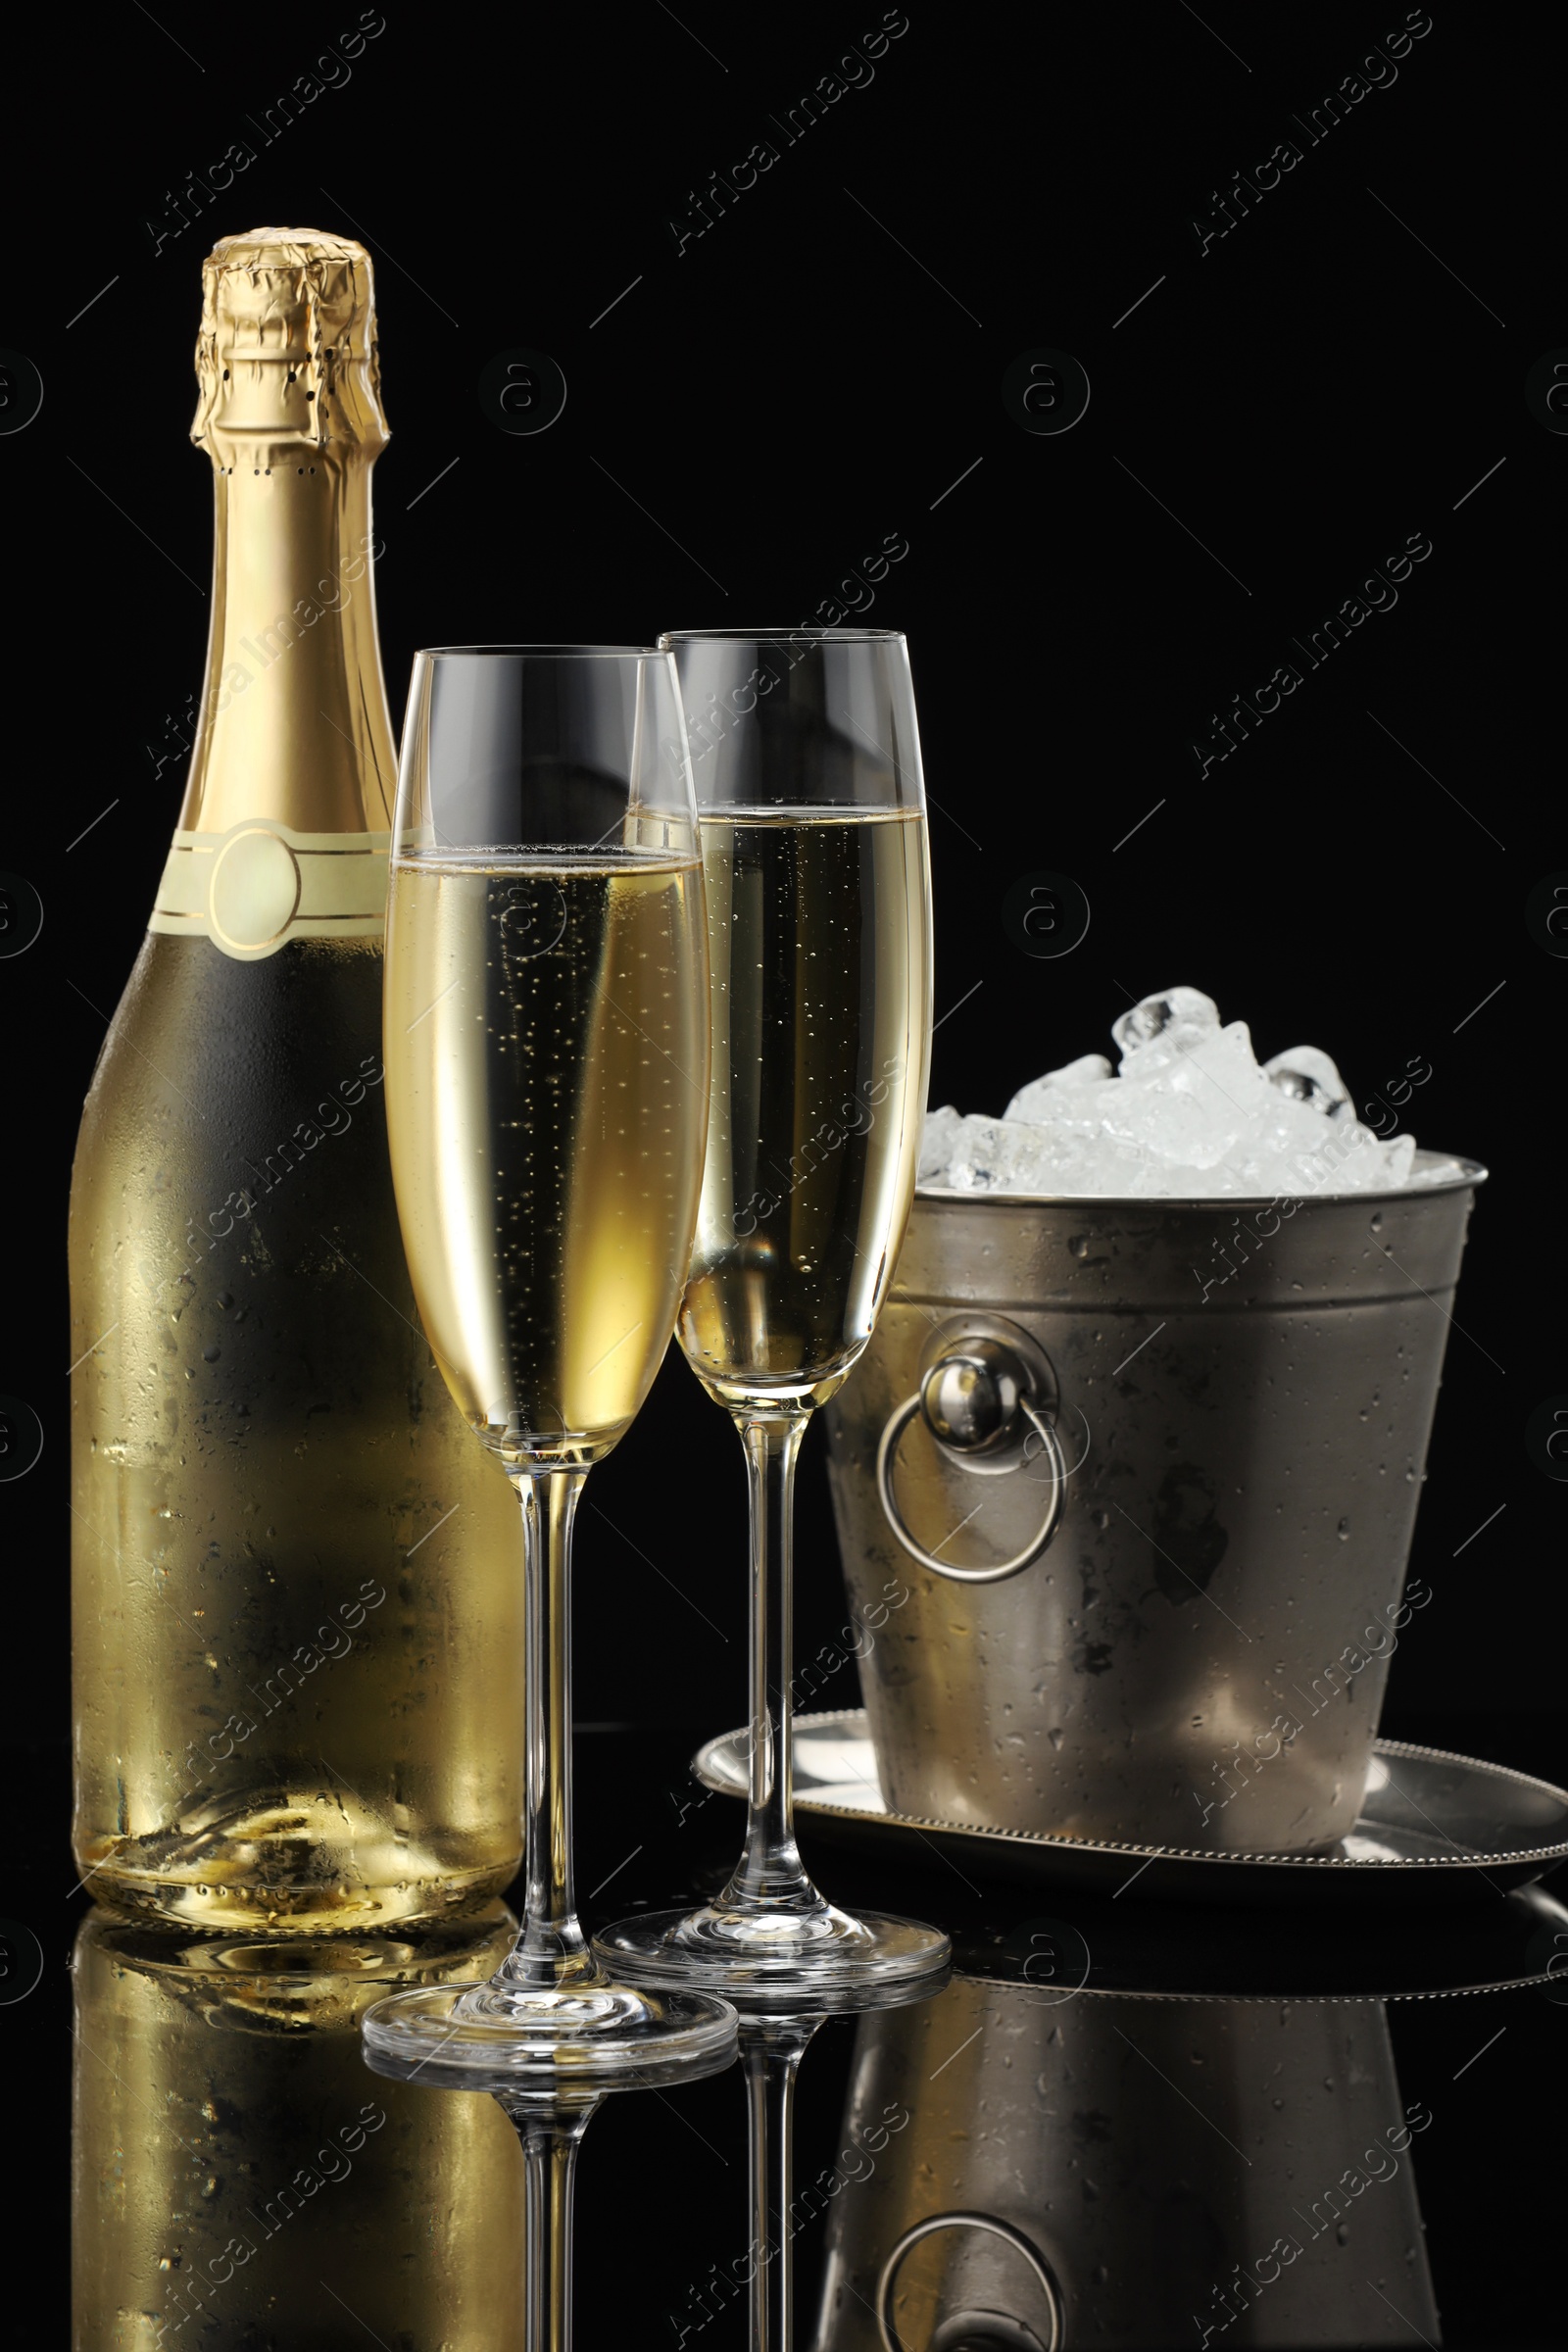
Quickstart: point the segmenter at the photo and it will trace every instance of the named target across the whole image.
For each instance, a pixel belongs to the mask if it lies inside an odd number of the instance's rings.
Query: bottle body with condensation
[[[208,1927],[329,1930],[439,1917],[506,1885],[520,1850],[522,1623],[514,1507],[504,1477],[464,1426],[420,1332],[402,1249],[388,1164],[381,1075],[383,929],[395,765],[375,631],[369,470],[384,442],[368,256],[349,239],[268,228],[220,242],[205,268],[195,440],[215,466],[216,540],[211,641],[190,778],[147,936],[105,1042],[84,1109],[71,1196],[74,1650],[77,1865],[105,1900]]]

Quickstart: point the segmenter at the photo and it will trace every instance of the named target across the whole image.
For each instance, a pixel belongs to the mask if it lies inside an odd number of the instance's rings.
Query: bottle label
[[[175,831],[148,927],[154,932],[204,936],[236,960],[258,960],[295,939],[379,936],[384,929],[390,833],[304,833],[272,820],[255,818],[222,832]]]

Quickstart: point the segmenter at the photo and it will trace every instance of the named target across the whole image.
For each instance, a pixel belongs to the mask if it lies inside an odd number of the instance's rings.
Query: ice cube
[[[1056,1070],[1050,1071],[1021,1090],[1009,1102],[1004,1115],[1008,1121],[1039,1122],[1049,1121],[1056,1104],[1052,1101],[1064,1089],[1074,1089],[1109,1081],[1112,1077],[1111,1065],[1106,1057],[1098,1054],[1088,1054]]]
[[[954,1106],[942,1106],[925,1114],[917,1167],[917,1183],[944,1183],[954,1145],[963,1122]]]
[[[1338,1122],[1354,1116],[1348,1092],[1334,1061],[1325,1052],[1310,1046],[1300,1046],[1275,1055],[1264,1065],[1265,1073],[1279,1089],[1289,1097],[1308,1104],[1318,1114]]]
[[[1121,1067],[1124,1074],[1130,1061],[1151,1054],[1156,1065],[1194,1048],[1219,1029],[1219,1015],[1214,1002],[1193,988],[1177,987],[1147,997],[1113,1023],[1111,1034],[1121,1053]]]
[[[932,1181],[951,1191],[1062,1196],[1102,1195],[1129,1197],[1149,1188],[1144,1182],[1150,1162],[1145,1152],[1098,1133],[1055,1133],[1037,1124],[973,1116],[961,1120],[945,1174]]]
[[[1407,1135],[1392,1139],[1378,1147],[1382,1164],[1380,1174],[1382,1185],[1389,1188],[1403,1187],[1410,1181],[1416,1148],[1413,1137]]]
[[[1238,1019],[1202,1037],[1164,1066],[1157,1082],[1172,1093],[1186,1093],[1213,1102],[1216,1092],[1249,1116],[1257,1114],[1267,1099],[1261,1092],[1261,1075],[1253,1054],[1248,1024]]]
[[[1109,1126],[1168,1160],[1193,1168],[1211,1168],[1226,1159],[1243,1136],[1258,1126],[1270,1094],[1254,1060],[1246,1023],[1235,1022],[1150,1071],[1143,1056],[1106,1092]]]
[[[1028,1162],[1030,1192],[1066,1197],[1136,1197],[1150,1188],[1151,1156],[1136,1145],[1117,1141],[1101,1132],[1058,1135],[1035,1126],[1027,1130],[1034,1139]]]
[[[1001,1189],[1029,1190],[1027,1184],[1019,1181],[1024,1173],[1024,1160],[1017,1148],[1018,1135],[1027,1136],[1030,1131],[1012,1126],[1007,1122],[979,1115],[962,1116],[949,1148],[947,1172],[943,1182],[953,1190],[988,1192]]]
[[[1294,1189],[1304,1195],[1352,1193],[1387,1188],[1381,1148],[1371,1132],[1352,1119],[1330,1126],[1318,1120],[1318,1141],[1293,1154],[1291,1164],[1295,1173]]]

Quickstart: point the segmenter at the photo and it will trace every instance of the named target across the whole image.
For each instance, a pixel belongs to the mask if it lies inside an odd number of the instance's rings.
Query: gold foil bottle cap
[[[203,267],[203,316],[195,357],[200,398],[191,435],[224,468],[266,469],[272,451],[307,448],[332,456],[354,448],[373,457],[385,444],[389,434],[381,403],[371,261],[358,241],[307,228],[265,227],[220,239]]]

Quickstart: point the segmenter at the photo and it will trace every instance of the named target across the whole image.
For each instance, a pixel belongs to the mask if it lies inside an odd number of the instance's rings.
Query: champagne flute
[[[478,2088],[643,2079],[673,2060],[704,2064],[734,2047],[734,2012],[710,1994],[652,1993],[613,1982],[595,1961],[576,1919],[571,1871],[569,1562],[574,1509],[588,1469],[612,1449],[645,1400],[672,1330],[698,1211],[708,1097],[707,960],[696,815],[673,661],[668,653],[607,646],[445,648],[416,656],[403,749],[388,916],[384,1027],[387,1114],[397,1205],[416,1297],[433,1353],[477,1441],[511,1481],[521,1508],[525,1625],[526,1878],[522,1931],[498,1975],[479,1986],[423,1988],[379,2002],[365,2018],[365,2041],[392,2066],[420,2065]]]
[[[825,1900],[805,1871],[794,1837],[791,1746],[793,1479],[809,1412],[836,1392],[866,1346],[887,1292],[912,1200],[931,1038],[930,887],[923,788],[906,643],[895,631],[674,632],[660,641],[675,653],[698,787],[711,970],[712,1090],[701,1213],[678,1327],[682,1348],[707,1391],[733,1415],[746,1453],[751,1506],[750,1795],[745,1852],[722,1894],[700,1910],[622,1921],[595,1938],[602,1959],[646,1983],[708,1983],[734,1993],[922,1976],[948,1963],[949,1939],[938,1931],[884,1914],[848,1915]]]

